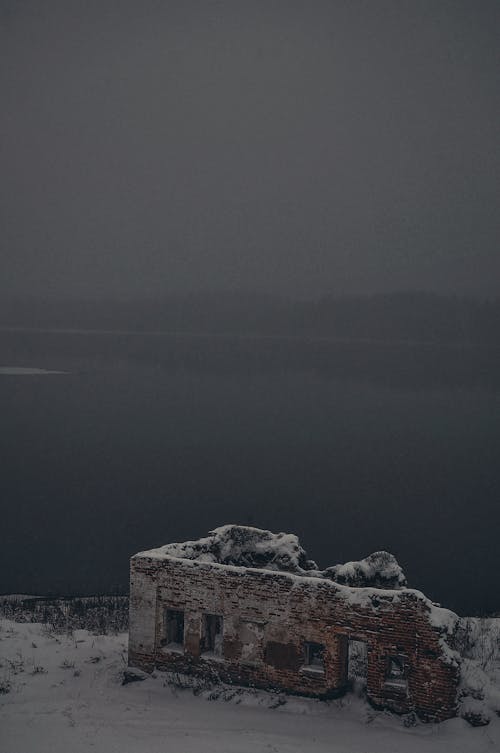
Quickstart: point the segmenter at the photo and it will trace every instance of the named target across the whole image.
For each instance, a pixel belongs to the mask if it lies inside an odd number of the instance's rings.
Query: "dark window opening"
[[[386,682],[387,683],[404,686],[407,684],[407,675],[405,657],[400,655],[396,655],[387,657]]]
[[[202,649],[203,653],[211,653],[217,656],[222,656],[223,632],[223,618],[219,615],[206,614],[203,619],[202,642]]]
[[[161,644],[168,647],[174,647],[181,648],[184,644],[184,611],[167,609],[165,612],[164,637]]]
[[[304,642],[304,668],[324,672],[325,666],[324,659],[325,647],[321,644],[313,642]]]

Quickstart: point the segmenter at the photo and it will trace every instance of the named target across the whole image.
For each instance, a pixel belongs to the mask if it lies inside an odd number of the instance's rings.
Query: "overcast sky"
[[[499,72],[500,4],[497,0],[229,0],[220,2],[181,0],[0,0],[0,219],[1,227],[0,294],[26,296],[150,296],[201,289],[253,290],[300,296],[384,291],[409,288],[500,296],[499,201]]]

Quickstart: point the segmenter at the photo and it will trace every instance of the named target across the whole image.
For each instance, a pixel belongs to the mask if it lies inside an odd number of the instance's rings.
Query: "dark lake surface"
[[[461,613],[500,611],[500,352],[495,349],[428,345],[335,342],[281,338],[131,334],[0,332],[0,366],[35,367],[70,372],[50,375],[0,375],[1,443],[0,503],[1,507],[0,592],[107,592],[128,587],[128,559],[133,552],[172,541],[195,538],[224,523],[233,522],[297,533],[309,555],[322,566],[359,558],[381,548],[393,552],[404,567],[411,585]]]

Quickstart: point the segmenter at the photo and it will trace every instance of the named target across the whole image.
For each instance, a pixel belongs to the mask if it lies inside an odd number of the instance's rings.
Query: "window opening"
[[[246,620],[240,621],[238,634],[242,644],[241,649],[241,662],[250,665],[257,665],[261,663],[263,659],[263,644],[264,624]]]
[[[203,621],[202,646],[202,653],[211,653],[217,656],[222,656],[223,638],[223,619],[221,615],[205,614]]]
[[[184,644],[184,611],[168,609],[165,612],[164,637],[161,644],[170,648],[182,648]]]
[[[393,655],[387,657],[386,683],[394,685],[398,685],[405,688],[407,684],[407,677],[405,657],[401,655]]]
[[[312,642],[304,642],[304,669],[320,672],[324,672],[325,668],[324,658],[325,648],[323,644]]]

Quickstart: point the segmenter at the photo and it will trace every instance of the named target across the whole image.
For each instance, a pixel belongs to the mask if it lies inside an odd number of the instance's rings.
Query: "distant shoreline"
[[[420,347],[440,347],[454,349],[467,349],[500,350],[500,344],[457,341],[448,341],[432,340],[338,337],[325,335],[301,334],[289,334],[249,332],[238,333],[227,331],[202,332],[185,330],[161,330],[115,329],[77,328],[50,327],[0,326],[0,334],[31,334],[101,336],[132,336],[178,338],[236,340],[259,340],[270,341],[323,343],[344,345],[355,344]]]

